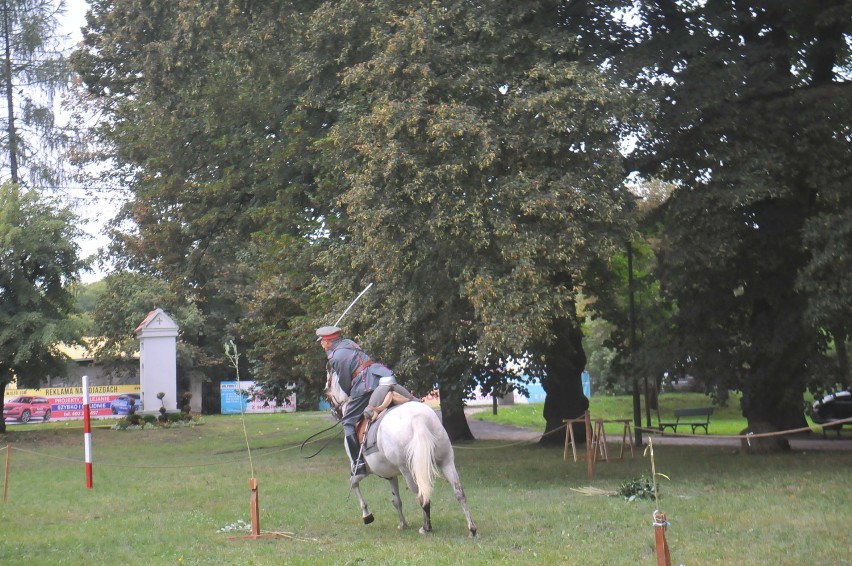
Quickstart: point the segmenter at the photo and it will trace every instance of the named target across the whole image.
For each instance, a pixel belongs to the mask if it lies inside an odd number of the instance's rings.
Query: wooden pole
[[[671,566],[671,561],[670,554],[666,539],[665,532],[668,524],[664,513],[655,510],[654,515],[655,540],[657,563],[658,566]]]
[[[83,406],[84,426],[84,445],[85,467],[86,489],[93,489],[92,446],[92,439],[91,426],[89,386],[88,376],[84,375],[82,378],[82,385],[84,400]]]
[[[590,419],[590,413],[587,409],[584,414],[586,439],[587,455],[587,474],[590,479],[594,479],[594,469],[595,449],[593,440],[593,436]]]
[[[229,537],[229,540],[248,539],[256,540],[266,538],[293,538],[291,533],[270,532],[270,533],[261,534],[260,521],[258,483],[256,478],[252,477],[249,482],[249,486],[251,491],[250,498],[251,533],[245,536]]]
[[[250,503],[251,509],[251,533],[253,537],[258,537],[260,534],[260,518],[259,507],[258,486],[256,478],[251,478],[249,483],[251,491]]]
[[[8,498],[9,476],[10,472],[11,450],[11,445],[7,443],[6,450],[5,468],[4,483],[4,495],[3,500],[4,504],[6,503]]]

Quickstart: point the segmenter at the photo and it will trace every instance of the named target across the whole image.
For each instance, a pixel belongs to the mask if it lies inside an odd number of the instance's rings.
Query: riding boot
[[[353,475],[362,475],[366,474],[366,465],[361,451],[361,447],[356,434],[346,436],[345,438],[347,450],[352,465]]]

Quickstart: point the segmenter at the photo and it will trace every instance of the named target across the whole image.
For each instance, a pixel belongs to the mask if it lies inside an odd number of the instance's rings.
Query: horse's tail
[[[418,496],[421,506],[425,506],[430,502],[437,472],[434,457],[437,438],[430,428],[430,424],[426,414],[415,414],[412,420],[413,437],[406,449],[408,465],[418,489]]]

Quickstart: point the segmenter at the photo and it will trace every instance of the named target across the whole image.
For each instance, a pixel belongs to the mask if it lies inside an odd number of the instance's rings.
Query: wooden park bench
[[[839,439],[842,427],[847,426],[852,427],[852,423],[849,419],[829,418],[817,423],[821,425],[823,435],[824,439],[828,430],[835,430]]]
[[[665,431],[666,428],[670,428],[676,433],[679,425],[687,425],[691,426],[693,435],[698,427],[703,427],[706,435],[708,432],[708,428],[713,411],[713,407],[704,407],[702,408],[696,408],[678,409],[674,410],[675,421],[664,422],[660,421],[658,427],[660,431]],[[691,419],[683,421],[680,419]],[[702,421],[699,417],[704,417]]]

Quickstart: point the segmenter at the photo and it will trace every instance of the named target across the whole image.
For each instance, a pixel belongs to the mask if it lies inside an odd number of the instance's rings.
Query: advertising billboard
[[[9,424],[33,422],[43,422],[51,420],[74,420],[83,418],[83,387],[56,387],[40,389],[23,389],[7,388],[5,392],[4,405],[4,420]],[[103,385],[89,387],[89,409],[92,418],[108,418],[127,413],[129,402],[133,401],[138,413],[143,410],[139,385]]]
[[[282,400],[280,406],[276,399],[268,398],[264,395],[263,390],[252,381],[224,381],[220,383],[221,399],[221,414],[264,413],[295,412],[296,408],[296,397],[295,392]]]

